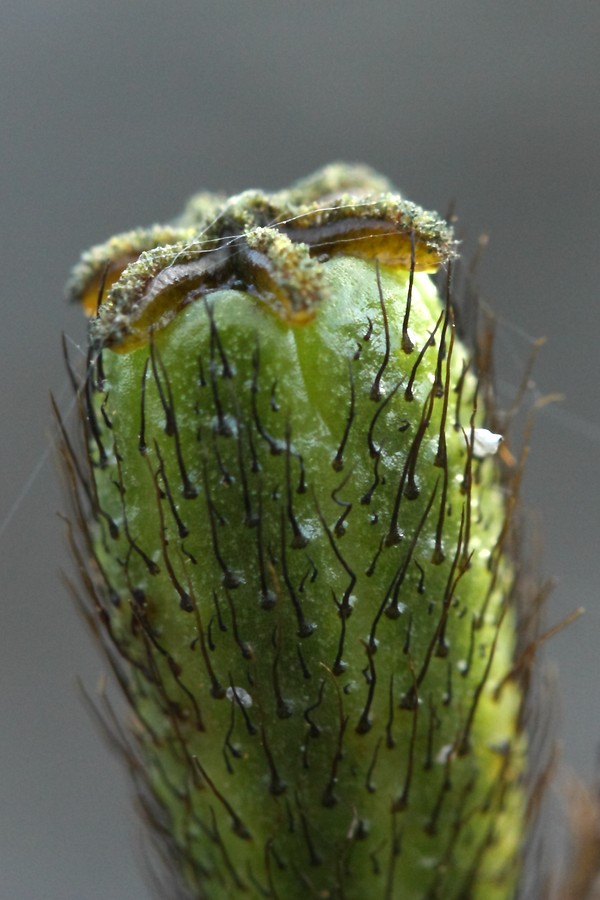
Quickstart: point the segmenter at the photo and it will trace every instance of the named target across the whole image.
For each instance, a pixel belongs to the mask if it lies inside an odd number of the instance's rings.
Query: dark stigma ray
[[[164,492],[168,502],[180,538],[183,539],[189,535],[189,530],[182,520],[179,514],[170,489],[163,460],[158,442],[154,440],[154,447],[159,463],[157,473],[160,477],[162,482]],[[155,476],[150,468],[151,473],[155,479]]]
[[[454,326],[451,301],[452,267],[449,262],[447,273],[445,289],[445,296],[443,326],[438,349],[435,380],[434,384],[436,396],[441,397],[444,392],[444,380],[442,377],[442,371],[444,363],[449,366],[449,356],[446,351],[446,336],[449,326],[452,330]]]
[[[378,459],[381,454],[383,447],[376,445],[373,438],[374,434],[374,430],[379,417],[384,410],[393,398],[403,383],[404,379],[401,379],[385,397],[373,415],[369,427],[367,434],[367,443],[369,450],[369,454],[372,459]]]
[[[270,610],[275,607],[278,597],[278,593],[270,588],[267,581],[267,569],[271,568],[272,573],[274,571],[270,562],[265,563],[265,559],[263,539],[262,495],[262,494],[262,485],[258,486],[258,511],[256,517],[257,522],[256,527],[256,546],[258,566],[258,571],[260,583],[260,607],[265,610]]]
[[[465,570],[461,569],[455,578],[455,574],[462,547],[464,520],[464,514],[462,514],[456,550],[448,576],[444,595],[442,611],[427,649],[419,673],[414,680],[414,684],[400,701],[401,709],[413,709],[418,699],[418,691],[427,673],[431,659],[435,656],[446,656],[448,652],[444,637],[446,623],[456,587],[463,575]]]
[[[237,614],[234,602],[232,598],[229,590],[225,588],[225,596],[229,608],[234,639],[240,651],[242,657],[247,661],[254,661],[254,648],[249,642],[245,641],[240,637],[237,620]]]
[[[378,472],[380,459],[380,454],[378,453],[375,458],[374,469],[374,479],[371,485],[365,494],[361,496],[361,505],[370,505],[373,496],[378,486],[382,482]]]
[[[440,565],[445,559],[445,555],[443,545],[443,533],[446,514],[448,485],[449,472],[447,463],[443,466],[442,485],[442,492],[440,502],[438,520],[436,526],[435,545],[431,556],[431,560],[434,565]]]
[[[280,775],[276,765],[273,753],[268,742],[264,721],[261,720],[260,732],[261,736],[260,746],[264,753],[270,773],[269,792],[274,796],[278,796],[284,793],[287,789],[287,785]]]
[[[161,571],[159,567],[139,545],[132,536],[129,527],[125,499],[125,492],[122,469],[122,460],[115,440],[114,447],[118,478],[118,482],[117,487],[121,504],[123,523],[123,530],[130,547],[143,561],[150,575],[156,575]]]
[[[141,380],[140,391],[140,426],[138,444],[138,450],[143,456],[147,451],[147,446],[145,437],[146,425],[146,393],[147,375],[151,357],[147,357],[144,364]]]
[[[229,487],[234,483],[234,478],[227,468],[220,453],[217,441],[217,436],[213,430],[211,435],[212,445],[212,449],[217,466],[217,468],[221,476],[220,481],[221,485]]]
[[[150,476],[154,483],[156,494],[156,506],[159,519],[159,533],[163,558],[171,584],[175,589],[180,599],[180,608],[186,612],[193,612],[193,607],[192,600],[188,593],[184,590],[175,573],[168,550],[169,541],[167,535],[165,523],[165,519],[162,507],[162,493],[158,481],[160,473],[160,468],[155,472],[153,472],[149,459],[146,458]]]
[[[302,638],[307,638],[312,634],[316,626],[306,620],[302,607],[292,584],[287,566],[284,509],[281,510],[280,531],[281,557],[281,564],[284,581],[296,616],[298,627],[298,636]]]
[[[236,706],[232,701],[231,705],[229,726],[223,739],[222,752],[223,757],[228,774],[233,775],[235,771],[229,757],[229,753],[235,759],[241,759],[243,754],[232,742],[233,731],[235,726],[235,712]]]
[[[472,505],[473,477],[473,464],[474,422],[477,409],[476,396],[475,397],[471,419],[470,438],[466,435],[464,428],[462,432],[465,441],[466,451],[466,459],[460,491],[465,498],[465,529],[463,559],[461,563],[461,568],[468,568],[470,557],[470,551],[469,551],[471,531]]]
[[[291,545],[293,550],[302,549],[309,543],[308,539],[302,530],[294,514],[292,497],[293,493],[291,478],[291,446],[290,442],[291,438],[290,425],[286,425],[285,440],[285,466],[286,488],[286,509],[287,517],[291,527],[293,535]]]
[[[169,404],[164,392],[162,382],[159,376],[158,369],[154,333],[150,330],[149,339],[149,344],[150,358],[153,375],[160,402],[165,415],[165,420],[164,431],[168,436],[172,437],[175,431],[174,415],[172,407]]]
[[[365,777],[365,787],[368,793],[375,793],[377,789],[372,780],[373,774],[377,761],[379,752],[382,742],[382,737],[379,737],[376,742],[370,764]]]
[[[414,398],[413,389],[419,367],[428,349],[435,346],[435,336],[438,329],[445,316],[445,310],[442,310],[437,320],[433,330],[430,334],[428,338],[424,343],[417,357],[410,374],[404,394],[405,400],[410,403]]]
[[[394,574],[372,623],[368,641],[363,643],[367,654],[369,674],[367,698],[355,730],[360,734],[366,734],[371,728],[371,721],[370,712],[374,697],[376,681],[376,669],[374,661],[374,655],[376,651],[376,631],[384,611],[388,613],[388,617],[393,619],[399,617],[398,599],[399,591],[408,570],[416,544],[432,507],[437,491],[437,481],[433,490],[415,533],[412,538],[405,557]],[[391,602],[387,611],[388,601],[391,597]]]
[[[301,645],[297,643],[296,648],[297,654],[303,677],[303,678],[307,680],[312,678],[312,675],[307,665],[303,655]]]
[[[192,642],[191,649],[195,649],[196,645],[200,645],[200,651],[211,685],[210,695],[215,699],[223,699],[225,696],[225,690],[217,677],[211,662],[207,647],[203,623],[197,598],[194,593],[192,582],[188,575],[188,591],[192,601],[193,610],[196,622],[197,631],[197,635]]]
[[[325,680],[321,678],[317,700],[303,711],[303,716],[309,727],[308,732],[309,736],[316,739],[321,733],[321,728],[311,719],[310,714],[316,710],[322,703],[325,685]]]
[[[244,458],[243,437],[246,431],[246,427],[241,421],[241,417],[237,409],[238,428],[236,430],[237,457],[238,469],[242,490],[242,498],[244,506],[244,522],[247,527],[252,528],[258,526],[260,514],[253,511],[252,507],[251,496],[248,484],[248,478]]]
[[[90,434],[98,450],[98,459],[96,465],[101,469],[105,468],[108,461],[106,452],[102,441],[101,434],[92,397],[92,392],[94,389],[91,376],[92,368],[92,352],[90,347],[87,354],[86,370],[87,374],[84,380],[84,390],[85,410],[87,426]]]
[[[217,526],[215,519],[216,510],[210,495],[210,491],[206,460],[203,463],[203,477],[205,492],[206,507],[208,514],[214,556],[221,570],[223,576],[222,582],[225,587],[231,589],[237,588],[241,583],[241,577],[227,565],[220,551],[219,547],[217,531]]]
[[[446,426],[450,389],[451,367],[452,354],[454,345],[455,328],[452,321],[450,328],[450,338],[448,352],[446,360],[446,369],[443,396],[443,400],[438,437],[438,445],[434,465],[441,468],[447,468],[447,457]]]
[[[301,804],[298,796],[296,795],[295,800],[299,815],[303,837],[309,854],[309,861],[311,866],[319,866],[322,864],[322,860],[315,848],[315,846],[310,834],[309,823]]]
[[[285,446],[282,442],[274,438],[264,427],[258,410],[257,397],[259,390],[258,382],[260,367],[260,347],[257,339],[256,349],[253,354],[252,358],[253,378],[251,386],[251,395],[252,417],[258,433],[268,446],[270,451],[271,455],[280,455],[283,453]]]
[[[151,334],[150,347],[150,357],[152,370],[160,401],[166,416],[165,433],[174,440],[176,458],[182,481],[182,495],[187,499],[194,499],[198,493],[197,489],[191,482],[188,476],[182,453],[181,442],[175,411],[174,400],[169,377]],[[165,383],[167,395],[166,397],[158,370],[159,366]]]
[[[411,489],[406,499],[413,500],[418,496],[418,489],[414,479],[416,463],[418,458],[418,452],[430,418],[434,400],[433,386],[424,405],[418,428],[409,448],[399,481],[392,512],[390,519],[390,526],[384,540],[387,547],[400,543],[404,536],[398,522],[401,503],[403,496]]]
[[[439,480],[436,481],[426,506],[409,543],[406,554],[403,561],[396,574],[391,601],[387,608],[383,604],[374,621],[371,632],[373,641],[375,637],[375,628],[383,611],[388,618],[394,619],[399,617],[400,613],[399,604],[399,592],[405,578],[420,536],[431,511],[438,489]]]
[[[393,691],[394,683],[394,671],[390,673],[388,693],[388,717],[385,728],[386,736],[386,746],[388,749],[392,749],[396,746],[396,742],[392,732],[395,708]]]
[[[394,896],[394,888],[396,864],[402,853],[402,829],[398,830],[397,823],[397,814],[392,810],[390,817],[391,839],[389,842],[389,855],[384,896],[384,900],[393,900]]]
[[[413,620],[413,614],[411,610],[408,614],[408,619],[405,638],[402,651],[407,656],[410,652],[410,647],[412,634]]]
[[[276,714],[279,719],[287,719],[292,715],[293,709],[292,704],[284,698],[281,688],[279,670],[281,651],[281,625],[276,625],[273,630],[272,643],[275,651],[273,657],[271,669],[272,683],[276,704]]]
[[[211,365],[214,363],[214,349],[216,348],[220,358],[222,367],[221,376],[226,379],[230,379],[234,376],[234,371],[226,355],[219,335],[214,316],[213,304],[208,301],[205,294],[203,298],[205,309],[209,320],[210,326]]]
[[[405,483],[403,494],[409,500],[414,500],[419,496],[420,490],[416,480],[416,468],[418,461],[420,448],[432,416],[435,399],[435,386],[433,386],[423,408],[423,412],[414,438],[409,449],[406,468]]]
[[[428,704],[429,714],[429,721],[427,735],[426,757],[423,765],[424,771],[429,771],[434,767],[433,750],[433,741],[435,729],[440,727],[441,721],[438,715],[431,696],[430,695]]]
[[[349,719],[348,715],[344,715],[342,698],[339,691],[339,688],[336,683],[338,698],[339,724],[336,747],[334,749],[333,757],[331,762],[330,775],[329,779],[322,794],[321,801],[324,807],[330,808],[334,806],[339,802],[334,792],[334,788],[338,780],[338,771],[339,765],[344,757],[343,749],[344,735]]]
[[[350,401],[348,414],[343,435],[331,465],[335,471],[341,471],[344,465],[343,456],[346,445],[355,416],[355,387],[351,361],[348,359],[348,366],[350,386]]]
[[[346,631],[346,626],[347,616],[341,614],[341,603],[338,601],[333,588],[331,588],[332,598],[337,609],[341,624],[336,656],[331,668],[334,675],[341,675],[347,670],[347,664],[343,659],[343,654]]]
[[[218,789],[197,757],[193,757],[194,763],[202,778],[206,783],[216,798],[222,805],[225,809],[230,817],[233,831],[237,836],[244,840],[251,840],[252,836],[250,831],[244,824],[232,806]]]
[[[471,626],[469,644],[467,655],[464,666],[461,668],[460,673],[463,678],[467,677],[470,671],[473,661],[475,645],[475,636],[478,629],[478,621],[477,616],[473,614],[471,620]]]
[[[276,378],[272,384],[271,388],[270,397],[270,407],[272,412],[276,412],[280,411],[280,406],[276,399],[276,391],[278,382]]]
[[[259,733],[259,729],[252,721],[235,688],[231,672],[228,673],[230,687],[235,701],[243,716],[247,732],[252,737]]]
[[[378,401],[381,396],[380,383],[390,358],[390,340],[389,325],[381,281],[379,262],[376,259],[376,266],[375,266],[377,285],[384,329],[385,339],[385,348],[383,360],[372,384],[370,392],[371,400]]]
[[[402,349],[406,354],[410,354],[414,348],[414,344],[409,335],[408,331],[412,302],[412,295],[415,270],[415,234],[413,229],[410,234],[411,248],[411,257],[409,275],[409,279],[406,304],[402,327]]]
[[[347,474],[340,484],[333,489],[330,495],[332,500],[339,506],[343,507],[344,511],[337,520],[334,526],[334,534],[340,538],[344,536],[347,524],[346,520],[350,513],[353,505],[351,502],[338,499],[337,494],[345,487],[352,475],[354,470],[352,468]]]
[[[215,360],[215,351],[216,345],[215,341],[216,331],[212,314],[212,308],[209,304],[205,302],[205,306],[209,317],[211,330],[210,357],[208,366],[209,382],[216,415],[216,424],[213,424],[213,432],[222,437],[231,437],[233,430],[225,414],[219,390],[218,382],[219,378],[231,377],[224,374],[224,367],[222,366],[220,376],[217,372],[217,364]]]
[[[226,633],[228,630],[227,626],[223,620],[222,614],[221,612],[219,598],[216,590],[214,590],[212,595],[219,629],[222,633]]]
[[[438,821],[443,808],[444,803],[447,798],[452,787],[452,782],[450,776],[450,770],[454,757],[452,753],[449,753],[444,764],[444,771],[442,781],[429,818],[423,829],[428,836],[435,836],[438,832]]]
[[[199,822],[200,827],[205,836],[217,849],[227,872],[237,890],[244,893],[248,891],[248,885],[239,875],[232,861],[229,853],[218,828],[216,814],[212,805],[209,808],[211,819],[211,825],[210,829],[204,822]],[[217,877],[222,881],[223,875],[217,866]],[[237,834],[234,819],[231,831]],[[214,877],[215,864],[213,862],[211,874]]]
[[[411,711],[412,715],[412,723],[407,763],[407,767],[403,789],[399,798],[392,803],[392,812],[399,812],[407,808],[409,798],[409,794],[414,771],[414,760],[417,736],[417,732],[419,717],[418,689],[415,681],[413,681],[415,694],[417,701]],[[411,673],[414,679],[414,672],[411,665]]]
[[[357,580],[357,576],[350,567],[341,554],[332,533],[327,524],[321,510],[315,493],[313,495],[313,501],[322,525],[331,547],[339,563],[344,569],[349,577],[350,581],[345,591],[341,602],[338,607],[340,617],[349,617],[352,612],[352,606],[350,602],[351,596]]]
[[[100,411],[105,427],[109,430],[113,430],[113,423],[109,416],[107,409],[109,398],[109,394],[107,393],[104,398],[100,406]]]

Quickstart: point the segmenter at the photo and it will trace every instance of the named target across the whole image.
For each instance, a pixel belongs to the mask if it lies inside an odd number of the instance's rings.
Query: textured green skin
[[[415,348],[408,356],[400,347],[409,273],[381,268],[381,281],[390,330],[390,360],[381,377],[381,401],[369,397],[386,345],[374,263],[341,257],[324,264],[330,293],[310,325],[288,325],[247,294],[223,290],[208,297],[214,323],[213,339],[205,301],[194,302],[154,338],[154,361],[164,393],[171,390],[182,459],[197,497],[184,498],[174,436],[165,434],[166,417],[151,364],[146,377],[144,453],[139,452],[141,382],[149,346],[125,353],[104,351],[105,393],[99,395],[113,429],[99,420],[109,465],[94,470],[100,507],[121,527],[118,539],[111,538],[102,518],[95,529],[95,553],[119,601],[111,609],[111,628],[124,657],[151,665],[152,678],[129,666],[130,694],[143,726],[135,725],[151,782],[179,851],[185,882],[197,897],[266,896],[282,897],[480,898],[504,900],[514,894],[523,821],[524,740],[515,727],[521,698],[510,680],[495,697],[492,690],[513,667],[514,612],[507,604],[513,572],[496,550],[507,514],[494,460],[474,461],[471,493],[462,491],[475,390],[475,378],[466,376],[459,417],[463,430],[454,429],[456,394],[450,392],[446,423],[448,490],[442,538],[445,561],[432,563],[445,471],[435,464],[444,399],[436,396],[417,460],[418,499],[402,498],[398,520],[405,539],[382,549],[372,576],[366,574],[388,532],[400,476],[434,380],[439,347],[428,348],[419,367],[411,403],[403,395],[410,372],[443,307],[428,275],[415,275],[410,326]],[[375,411],[402,378],[404,382],[379,416],[371,439],[382,448],[378,484],[370,504],[360,503],[375,477],[367,436]],[[422,667],[443,616],[451,570],[455,582],[445,624],[447,655],[432,654],[422,681]],[[408,553],[412,554],[398,596],[400,616],[379,615],[389,587]],[[222,695],[231,684],[245,689],[254,702],[247,712],[256,733],[250,734],[239,704]],[[349,365],[353,375],[356,408],[339,471],[332,466],[347,425],[351,399]],[[190,535],[181,540],[164,488],[156,444],[164,463],[169,492]],[[456,339],[451,356],[450,389],[461,377],[466,351]],[[353,571],[352,614],[343,620],[338,611],[352,579],[331,544]],[[252,407],[253,393],[262,425],[283,451],[274,455],[258,430]],[[352,505],[343,537],[333,533],[343,509],[331,495],[338,488],[337,499]],[[125,537],[123,510],[131,537],[160,570],[155,575]],[[223,566],[217,561],[211,518],[221,558],[240,585],[225,590]],[[369,671],[376,677],[365,733],[356,732],[369,697]],[[462,511],[470,504],[469,543],[458,545]],[[219,435],[214,390],[233,433]],[[314,632],[301,637],[293,592]],[[273,609],[261,607],[261,571],[274,600]],[[308,544],[296,549],[289,507]],[[333,675],[344,624],[344,672]],[[172,573],[196,609],[184,612]],[[417,705],[400,708],[419,679]],[[306,490],[299,494],[299,453],[304,461]],[[248,505],[261,521],[253,526],[244,521]],[[226,375],[214,332],[232,371]],[[217,627],[215,595],[226,632]],[[143,591],[144,603],[132,599],[133,588]],[[378,642],[376,652],[367,652],[372,633]],[[418,531],[437,482],[431,510]],[[209,677],[201,642],[215,674]],[[199,357],[207,384],[199,386]]]

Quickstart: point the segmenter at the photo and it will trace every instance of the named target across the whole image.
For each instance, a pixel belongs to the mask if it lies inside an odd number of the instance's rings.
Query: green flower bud
[[[507,553],[513,498],[507,497],[471,353],[457,337],[450,288],[441,297],[429,273],[450,264],[456,248],[450,230],[441,220],[391,193],[384,180],[364,168],[331,167],[284,193],[247,192],[229,200],[200,196],[172,228],[130,233],[88,253],[74,272],[70,292],[91,311],[89,368],[85,383],[86,462],[67,452],[68,466],[79,482],[77,508],[87,546],[78,552],[106,648],[134,714],[129,724],[131,765],[181,882],[192,897],[444,898],[509,898],[515,889],[523,840],[525,741],[520,724],[523,699],[515,674],[514,568]]]

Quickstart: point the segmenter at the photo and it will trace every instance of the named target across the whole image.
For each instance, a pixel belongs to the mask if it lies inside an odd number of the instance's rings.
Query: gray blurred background
[[[279,188],[332,159],[362,160],[384,171],[412,200],[443,212],[453,200],[470,247],[482,231],[491,237],[479,278],[482,294],[499,315],[500,399],[509,403],[534,337],[548,337],[534,374],[539,393],[564,392],[567,399],[539,414],[524,491],[544,535],[544,569],[558,579],[547,618],[553,623],[581,604],[588,614],[556,638],[547,650],[561,672],[560,730],[566,762],[588,777],[593,772],[600,731],[598,580],[600,575],[599,277],[600,3],[594,2],[447,0],[402,2],[302,0],[169,0],[4,0],[0,9],[1,383],[0,499],[2,584],[0,642],[0,897],[18,900],[143,900],[150,895],[142,876],[139,831],[124,774],[101,742],[78,694],[78,677],[92,692],[104,668],[60,581],[60,568],[70,569],[58,510],[63,506],[51,453],[50,388],[66,412],[69,402],[60,350],[61,331],[77,345],[84,340],[84,324],[63,300],[63,282],[82,249],[124,228],[169,219],[196,189]]]

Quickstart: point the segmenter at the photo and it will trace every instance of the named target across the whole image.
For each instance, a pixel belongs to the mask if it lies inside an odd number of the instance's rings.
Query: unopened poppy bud
[[[515,648],[512,563],[505,552],[511,517],[495,453],[501,438],[489,429],[470,350],[457,338],[450,289],[441,296],[430,274],[451,264],[457,247],[447,224],[401,198],[368,169],[337,166],[277,195],[249,192],[228,200],[202,196],[170,230],[132,233],[88,254],[74,273],[70,292],[92,313],[85,407],[87,461],[70,464],[80,472],[79,511],[89,563],[85,577],[113,664],[135,715],[131,728],[134,769],[181,880],[193,897],[228,898],[235,896],[506,900],[518,876],[524,817],[525,740],[520,727],[521,691],[512,676]]]

